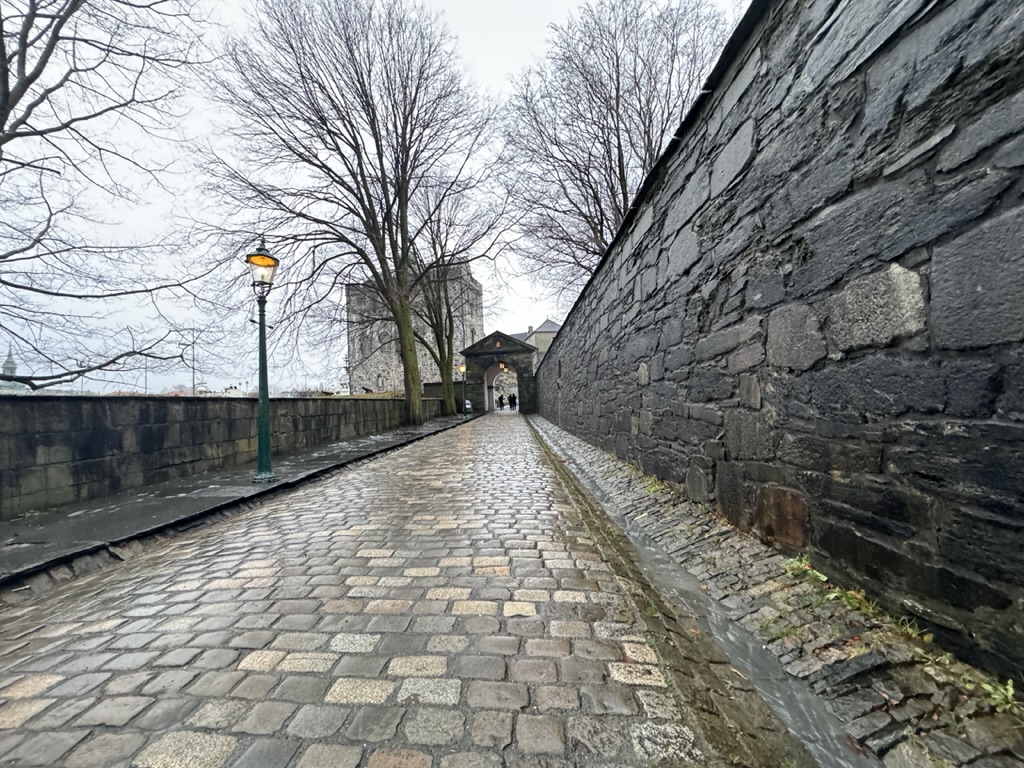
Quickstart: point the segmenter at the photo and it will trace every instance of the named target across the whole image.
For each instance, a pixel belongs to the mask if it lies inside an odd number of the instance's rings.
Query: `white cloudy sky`
[[[470,77],[485,90],[497,96],[507,91],[510,77],[544,57],[550,25],[564,23],[571,13],[582,5],[584,0],[518,0],[513,3],[506,0],[423,0],[430,6],[442,12],[450,29],[457,39],[459,51]],[[530,326],[538,326],[548,318],[561,322],[564,317],[564,309],[540,298],[539,291],[524,280],[514,280],[505,285],[498,285],[485,274],[478,274],[488,293],[484,302],[493,308],[485,318],[485,332],[500,330],[509,333],[523,332]],[[318,361],[306,357],[307,370],[276,370],[273,377],[276,391],[315,385],[331,388],[337,385],[337,375],[318,370]],[[218,20],[236,30],[245,23],[246,13],[239,10],[248,5],[248,0],[220,0],[221,4],[216,7]],[[169,386],[189,383],[191,372],[149,381],[150,391],[159,391]],[[201,371],[200,378],[212,391],[237,382],[222,379],[211,371]],[[743,0],[714,0],[726,13],[733,17]],[[246,361],[238,361],[237,369],[248,368]],[[255,373],[247,379],[255,381]]]
[[[562,24],[574,10],[583,5],[583,0],[518,0],[514,2],[499,0],[426,0],[427,4],[440,10],[444,15],[450,29],[458,39],[458,49],[471,77],[486,90],[499,95],[507,89],[509,78],[544,56],[550,24]],[[497,329],[507,333],[524,332],[529,325],[538,326],[547,318],[561,322],[565,311],[552,303],[536,299],[537,292],[524,279],[512,283],[507,291],[501,288],[500,305],[485,321],[486,333]],[[731,17],[746,5],[746,0],[714,0]]]

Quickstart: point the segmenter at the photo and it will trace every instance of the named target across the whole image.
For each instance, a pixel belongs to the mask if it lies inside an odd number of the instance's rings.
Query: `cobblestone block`
[[[371,754],[367,764],[367,768],[430,768],[433,760],[429,754],[413,750],[403,749],[379,749]]]
[[[465,655],[454,658],[452,673],[460,679],[478,679],[501,680],[505,678],[505,659],[500,656],[486,656]]]
[[[305,632],[286,632],[281,634],[271,643],[269,647],[276,650],[305,651],[316,651],[325,645],[329,638],[328,634]]]
[[[609,672],[612,679],[618,682],[630,685],[640,685],[662,687],[666,688],[667,684],[660,669],[654,665],[617,663],[608,663]]]
[[[201,653],[201,650],[196,648],[179,648],[168,653],[152,661],[153,666],[160,667],[178,667],[185,666]]]
[[[285,678],[273,693],[271,697],[299,703],[315,703],[321,701],[328,686],[328,682],[316,677],[305,675],[293,675]]]
[[[559,680],[564,683],[600,683],[605,681],[608,675],[607,667],[605,663],[597,661],[578,660],[570,658],[566,658],[558,660]]]
[[[346,736],[351,740],[379,742],[394,738],[397,732],[398,727],[405,714],[405,709],[393,707],[365,706],[356,711],[349,726],[346,730]]]
[[[277,665],[276,672],[314,672],[319,673],[328,671],[339,659],[339,654],[317,653],[308,653],[296,652],[287,654],[283,660]]]
[[[516,659],[509,662],[509,679],[516,682],[537,683],[555,683],[558,678],[557,668],[554,661],[542,659]]]
[[[399,656],[404,656],[422,654],[425,648],[428,639],[426,635],[411,632],[399,634],[392,634],[385,636],[378,646],[377,651],[380,655]]]
[[[191,670],[177,670],[160,673],[142,688],[142,693],[149,696],[162,696],[178,692],[194,680],[199,673]]]
[[[604,685],[600,686],[586,685],[581,687],[580,691],[586,710],[594,714],[635,715],[640,711],[635,699],[631,688],[619,685]]]
[[[97,700],[93,697],[59,701],[31,720],[31,728],[38,730],[56,730],[66,725],[74,718],[94,705]]]
[[[201,669],[223,669],[232,665],[239,659],[240,652],[224,648],[212,648],[203,652],[193,661],[191,666]]]
[[[323,739],[332,736],[339,730],[351,711],[347,708],[328,705],[307,705],[299,708],[289,723],[287,730],[289,734],[303,738],[312,739]]]
[[[397,685],[392,681],[355,678],[341,678],[334,683],[324,698],[327,703],[356,704],[365,704],[384,703]]]
[[[295,704],[283,702],[259,702],[234,726],[233,731],[261,735],[268,735],[276,732],[281,729],[284,723],[294,712],[298,708]]]
[[[55,686],[49,693],[53,696],[59,698],[75,696],[80,696],[94,690],[112,677],[112,673],[87,673],[70,678]],[[10,698],[5,694],[0,692],[0,698]]]
[[[35,697],[65,679],[62,675],[28,675],[9,685],[0,690],[0,699],[19,699]]]
[[[144,684],[150,680],[155,675],[151,672],[135,672],[127,674],[114,675],[102,689],[104,694],[109,696],[130,694],[138,692]]]
[[[104,670],[115,671],[132,671],[137,670],[148,664],[155,658],[160,655],[158,652],[136,652],[122,654],[108,660],[103,666]],[[80,671],[87,671],[96,668],[91,665],[96,660],[95,657],[86,663],[74,666],[81,667]],[[68,667],[63,667],[63,671],[70,671]]]
[[[595,660],[618,661],[624,657],[623,645],[614,641],[594,639],[579,639],[572,642],[573,654],[574,658]]]
[[[252,698],[254,699],[265,698],[270,691],[281,682],[281,678],[275,675],[249,675],[231,691],[231,695],[238,698]]]
[[[381,674],[387,659],[375,656],[345,656],[339,660],[332,670],[332,674],[339,677],[376,677]]]
[[[521,645],[521,639],[517,637],[499,636],[490,636],[488,637],[478,637],[475,641],[475,648],[480,654],[514,655],[518,653]]]
[[[412,704],[429,704],[454,706],[458,704],[461,695],[462,679],[456,679],[408,678],[403,682],[396,696],[397,701],[404,706]]]
[[[102,700],[78,719],[75,724],[79,727],[98,726],[124,726],[133,718],[154,702],[154,698],[137,696],[123,696]]]
[[[339,633],[332,638],[329,644],[329,650],[342,653],[368,653],[373,651],[382,636],[378,634],[365,634]]]
[[[165,735],[145,749],[135,760],[134,765],[140,768],[177,768],[184,766],[191,768],[222,768],[235,748],[236,739],[232,737],[187,731],[175,731]]]
[[[309,746],[302,756],[296,768],[357,768],[362,759],[362,751],[361,747],[329,745],[317,745]]]
[[[366,628],[371,632],[395,633],[406,632],[411,622],[411,617],[407,615],[376,615],[371,617],[367,624]]]
[[[565,737],[563,723],[560,718],[549,715],[533,715],[519,714],[516,721],[516,743],[519,750],[527,754],[550,754],[559,755],[564,753],[565,747]]]
[[[388,665],[387,674],[400,677],[438,677],[444,675],[447,670],[447,659],[443,656],[407,656],[394,658]]]
[[[231,700],[224,701],[216,700],[204,704],[187,720],[188,724],[201,728],[205,728],[213,730],[224,730],[232,726],[248,712],[252,705],[248,702]]]
[[[186,691],[192,695],[210,697],[225,696],[242,680],[246,677],[246,673],[241,671],[231,671],[229,672],[210,672],[204,674]]]
[[[536,691],[536,706],[542,712],[553,710],[574,710],[579,708],[579,695],[577,689],[573,687],[544,685],[538,687]]]
[[[89,732],[85,730],[79,731],[44,732],[29,737],[20,743],[11,753],[4,755],[5,763],[12,765],[25,765],[48,766],[57,764],[62,756],[88,736]]]
[[[526,684],[513,683],[472,681],[469,686],[467,694],[467,702],[472,707],[482,709],[521,709],[526,707],[530,701]]]
[[[132,722],[133,727],[146,731],[159,732],[166,730],[185,721],[189,714],[200,704],[200,700],[193,698],[175,698],[171,699],[159,699]]]
[[[556,657],[564,657],[569,655],[570,651],[570,641],[563,639],[555,639],[544,638],[540,639],[529,639],[525,641],[525,651],[527,656]]]
[[[492,711],[484,711],[474,714],[471,729],[472,740],[475,745],[499,750],[503,749],[511,743],[513,722],[513,716],[512,712]]]
[[[460,741],[464,732],[465,719],[464,715],[456,710],[427,707],[422,707],[414,710],[404,720],[402,728],[407,739],[414,744],[423,744],[437,746]]]
[[[262,649],[275,639],[277,633],[266,630],[258,630],[244,633],[236,637],[230,641],[230,646],[234,648],[253,649]]]
[[[99,766],[114,766],[125,761],[142,748],[146,741],[146,737],[136,733],[113,734],[109,733],[101,733],[80,744],[63,762],[65,768],[95,768]]]

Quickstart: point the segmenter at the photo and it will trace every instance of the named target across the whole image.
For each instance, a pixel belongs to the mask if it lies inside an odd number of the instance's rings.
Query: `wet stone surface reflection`
[[[0,764],[64,766],[221,767],[443,768],[780,765],[807,766],[815,764],[740,678],[728,687],[706,665],[723,662],[711,647],[680,643],[687,625],[659,618],[660,607],[609,533],[597,529],[584,496],[570,487],[521,416],[511,413],[490,415],[281,496],[234,518],[207,526],[98,574],[68,584],[28,604],[0,614]],[[715,732],[715,713],[725,701],[749,715],[744,733],[731,720]]]

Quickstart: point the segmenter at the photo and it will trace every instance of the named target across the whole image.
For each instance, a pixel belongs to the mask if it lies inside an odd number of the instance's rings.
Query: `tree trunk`
[[[423,423],[422,400],[422,385],[418,362],[411,306],[406,302],[402,302],[396,317],[399,337],[400,350],[404,373],[405,405],[406,422],[410,425],[418,425]]]

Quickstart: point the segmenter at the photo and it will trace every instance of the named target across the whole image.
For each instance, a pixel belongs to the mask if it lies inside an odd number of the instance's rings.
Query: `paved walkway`
[[[710,732],[707,718],[697,716],[703,664],[724,662],[711,648],[690,643],[684,626],[650,621],[660,613],[636,575],[586,522],[581,496],[568,487],[523,417],[499,412],[274,497],[250,511],[197,530],[0,614],[0,765],[244,768],[288,766],[346,768],[546,768],[634,766],[814,765],[749,688],[737,683],[732,696],[737,708],[749,715],[752,738]],[[693,696],[672,681],[688,674]]]
[[[51,571],[51,578],[41,575],[27,585],[35,593],[50,588],[54,577],[78,575],[119,558],[116,545],[170,529],[189,526],[221,510],[234,509],[241,505],[300,485],[336,469],[462,424],[462,417],[432,419],[422,425],[405,427],[384,433],[342,441],[300,454],[273,460],[274,483],[253,484],[254,467],[240,467],[196,475],[157,484],[78,505],[70,514],[68,508],[28,515],[4,523],[0,543],[0,587],[23,580],[26,576],[69,563],[70,569]],[[0,602],[17,599],[18,595],[0,594]]]

